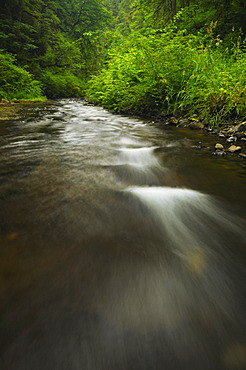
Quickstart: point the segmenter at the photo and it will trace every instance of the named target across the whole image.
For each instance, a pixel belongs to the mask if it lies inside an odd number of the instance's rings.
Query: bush
[[[110,52],[106,67],[96,76],[90,80],[86,94],[89,99],[116,111],[122,111],[126,110],[147,115],[173,112],[181,110],[189,110],[193,112],[199,112],[215,125],[232,116],[243,116],[246,111],[245,89],[246,83],[246,55],[237,47],[233,50],[228,51],[221,46],[221,40],[210,35],[187,35],[183,32],[175,32],[171,29],[156,33],[152,32],[147,35],[136,34],[127,39],[119,46]]]
[[[218,124],[229,118],[240,116],[244,116],[246,112],[246,55],[242,53],[239,49],[233,54],[229,54],[226,50],[213,50],[205,49],[199,56],[197,66],[191,75],[184,88],[179,94],[177,103],[178,108],[187,108],[191,110],[196,110],[208,118],[211,124]]]
[[[0,99],[12,100],[17,99],[43,99],[41,86],[40,82],[35,80],[32,75],[23,68],[19,67],[15,65],[15,57],[12,55],[2,50],[0,52]]]
[[[42,74],[40,75],[40,79],[45,87],[45,92],[48,98],[67,97],[79,97],[83,95],[84,88],[84,84],[82,80],[75,76],[72,72],[57,68],[50,69],[46,68]]]

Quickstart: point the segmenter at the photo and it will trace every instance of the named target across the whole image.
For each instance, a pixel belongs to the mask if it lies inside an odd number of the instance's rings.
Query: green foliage
[[[35,32],[34,28],[30,25],[17,21],[13,22],[13,20],[9,19],[4,19],[4,15],[0,16],[0,43],[2,48],[8,51],[17,55],[19,59],[25,59],[36,47],[34,44],[34,38]]]
[[[111,14],[105,7],[102,0],[1,0],[0,29],[0,44],[6,51],[16,55],[16,61],[20,67],[28,65],[28,70],[45,84],[50,97],[60,96],[77,95],[81,93],[81,79],[86,79],[100,64],[100,60],[104,55],[101,48],[104,44],[104,38],[102,34],[102,43],[98,37],[99,33],[103,34],[111,18]],[[67,78],[67,82],[62,81]]]
[[[10,54],[0,50],[0,99],[12,100],[15,99],[28,99],[43,98],[42,95],[41,85],[40,82],[36,81],[31,74],[24,69],[15,65],[15,58]]]
[[[66,67],[75,71],[77,68],[81,68],[82,61],[81,60],[81,51],[78,42],[70,40],[61,33],[57,31],[57,33],[53,35],[50,39],[49,43],[43,56],[39,58],[40,63],[43,68],[55,66],[56,67]]]
[[[110,109],[119,110],[126,110],[146,114],[153,114],[163,108],[167,107],[174,90],[181,89],[184,78],[182,74],[183,68],[180,68],[178,61],[176,57],[179,49],[181,56],[184,46],[180,43],[174,48],[169,35],[156,36],[154,33],[147,36],[136,34],[135,37],[125,40],[122,45],[113,50],[109,53],[110,59],[107,68],[103,70],[100,74],[92,79],[89,84],[88,94],[89,98],[103,104]],[[176,78],[174,78],[175,74],[176,70]]]
[[[136,0],[139,8],[151,13],[151,18],[147,25],[153,28],[153,19],[155,19],[155,27],[163,27],[166,23],[172,19],[183,9],[182,17],[179,17],[179,28],[180,30],[184,29],[189,31],[189,33],[195,33],[206,29],[212,21],[217,23],[216,33],[220,35],[224,39],[233,27],[236,31],[240,31],[246,36],[246,0],[168,0]]]
[[[187,109],[198,112],[205,117],[210,124],[218,124],[229,118],[240,116],[244,116],[246,112],[246,56],[239,51],[233,55],[227,55],[221,51],[205,49],[197,55],[197,64],[194,70],[183,89],[178,94],[176,103],[174,106],[175,109]]]
[[[69,97],[80,97],[83,95],[84,87],[84,83],[69,70],[56,68],[46,68],[40,76],[40,79],[45,87],[45,93],[48,98]]]
[[[103,104],[110,109],[128,111],[145,114],[154,114],[189,109],[214,118],[215,123],[231,115],[242,115],[245,110],[245,58],[243,40],[246,30],[246,0],[68,0],[1,0],[0,27],[0,42],[3,49],[16,55],[16,59],[5,53],[1,53],[1,96],[8,99],[19,98],[19,93],[26,95],[41,94],[40,85],[35,79],[39,79],[48,98],[63,96],[84,96],[84,83],[94,75],[88,84],[87,95],[93,100]]]
[[[111,19],[111,13],[106,9],[101,0],[68,0],[60,0],[57,4],[57,14],[60,20],[61,24],[61,30],[65,31],[68,35],[72,35],[77,39],[81,37],[85,32],[94,32],[105,27]]]
[[[137,34],[127,39],[120,45],[109,53],[110,59],[105,69],[99,74],[91,79],[87,93],[88,98],[103,105],[108,108],[118,111],[127,111],[148,115],[187,110],[200,113],[209,120],[213,119],[215,124],[233,115],[244,115],[246,111],[246,56],[237,46],[232,53],[222,49],[220,40],[209,35],[205,36],[197,35],[187,35],[181,32],[174,33],[172,27],[159,33],[151,32],[145,36]]]

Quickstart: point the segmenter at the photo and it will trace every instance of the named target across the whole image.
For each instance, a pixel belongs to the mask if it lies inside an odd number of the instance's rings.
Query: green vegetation
[[[9,75],[13,76],[13,64],[23,69],[23,75],[20,82],[17,73],[15,85],[12,89],[15,96],[10,92],[13,79],[7,81],[7,85],[1,81],[1,96],[8,96],[11,100],[20,93],[27,98],[34,93],[33,86],[26,80],[27,87],[23,90],[24,73],[27,76],[35,75],[34,79],[41,82],[44,94],[49,98],[64,96],[82,96],[85,82],[92,73],[99,67],[102,49],[97,37],[110,21],[111,15],[104,5],[102,0],[1,0],[0,27],[0,46],[3,51],[13,54],[15,58],[9,64],[10,68]],[[4,54],[0,66],[6,70],[6,62],[3,67]],[[20,91],[16,88],[19,83]]]
[[[205,122],[211,125],[221,124],[229,119],[243,118],[246,113],[246,59],[244,39],[246,13],[243,1],[176,1],[154,0],[150,1],[140,0],[136,9],[132,16],[132,29],[117,44],[112,46],[108,53],[108,59],[103,68],[97,75],[92,77],[87,93],[89,99],[115,111],[147,115],[163,115],[173,113],[195,113],[204,118]]]
[[[31,74],[22,68],[15,65],[15,58],[11,55],[5,52],[1,51],[0,52],[0,99],[10,100],[19,99],[28,99],[32,100],[37,99],[42,100],[43,96],[41,87],[41,83],[35,80]]]
[[[225,50],[221,45],[221,40],[208,34],[204,36],[187,34],[182,31],[173,32],[173,28],[162,30],[162,33],[135,34],[110,51],[110,59],[104,69],[96,76],[91,79],[87,93],[91,100],[99,103],[110,109],[117,111],[124,111],[148,115],[165,114],[175,112],[189,111],[206,117],[211,123],[215,124],[233,116],[243,116],[246,112],[246,56],[240,47],[236,46],[230,50]]]
[[[210,124],[219,124],[229,119],[239,119],[244,117],[246,112],[246,57],[244,40],[246,32],[246,0],[70,0],[2,0],[0,23],[0,98],[8,100],[39,97],[45,94],[48,98],[65,97],[79,97],[83,96],[112,110],[147,115],[156,115],[188,112],[199,114]]]

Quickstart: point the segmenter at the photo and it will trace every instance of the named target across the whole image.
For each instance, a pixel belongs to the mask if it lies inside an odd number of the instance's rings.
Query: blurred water
[[[196,152],[192,147],[198,139],[210,147],[212,140],[210,136],[165,127],[139,119],[115,115],[77,100],[62,100],[45,105],[29,106],[19,113],[19,118],[0,123],[0,298],[0,368],[4,370],[55,369],[117,370],[172,369],[246,369],[245,306],[245,203],[245,166],[239,158],[212,158],[207,150]]]

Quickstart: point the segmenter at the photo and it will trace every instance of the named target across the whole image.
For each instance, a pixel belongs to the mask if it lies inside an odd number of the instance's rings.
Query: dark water
[[[225,158],[211,156],[214,139],[208,135],[170,128],[137,119],[113,115],[98,107],[88,106],[79,101],[65,100],[43,105],[26,107],[15,120],[0,123],[0,317],[0,370],[146,370],[173,369],[181,370],[246,369],[245,262],[246,239],[245,230],[246,181],[245,163],[236,156]],[[194,149],[194,145],[202,145],[205,149]]]

